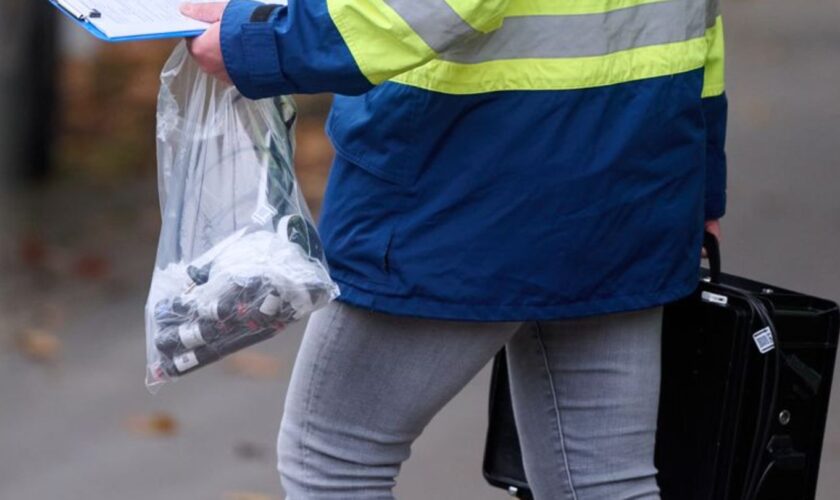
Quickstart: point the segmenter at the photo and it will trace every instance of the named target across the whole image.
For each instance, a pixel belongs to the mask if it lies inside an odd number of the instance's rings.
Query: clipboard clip
[[[86,20],[86,15],[81,11],[74,6],[69,2],[65,0],[56,0],[57,5],[59,6],[77,20],[82,21]]]

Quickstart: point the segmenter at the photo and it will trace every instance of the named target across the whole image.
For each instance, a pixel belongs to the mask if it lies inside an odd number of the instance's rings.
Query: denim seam
[[[535,322],[535,327],[536,339],[542,355],[551,393],[554,409],[561,453],[567,480],[573,500],[578,500],[577,494],[571,476],[570,467],[566,450],[559,405],[556,388],[550,367],[547,350],[542,337],[542,331],[539,322]]]
[[[332,335],[331,331],[337,320],[341,308],[343,307],[341,303],[336,302],[334,311],[326,330],[326,334],[319,347],[316,357],[316,363],[312,375],[312,379],[307,396],[305,407],[305,415],[306,421],[302,438],[298,442],[298,446],[301,452],[301,457],[302,476],[306,479],[304,483],[304,488],[308,495],[312,493],[308,476],[310,472],[308,465],[309,461],[309,449],[305,444],[308,440],[311,433],[311,419],[310,417],[313,399],[316,398],[321,386],[322,379],[318,377],[323,367],[327,365],[327,361],[321,359],[326,352],[327,347],[331,339],[339,337],[336,335]]]

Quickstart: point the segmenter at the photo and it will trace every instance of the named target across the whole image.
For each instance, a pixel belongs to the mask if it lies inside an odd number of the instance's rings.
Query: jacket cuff
[[[723,217],[726,209],[727,167],[727,161],[725,149],[727,117],[727,96],[723,94],[718,96],[703,98],[703,107],[706,125],[707,138],[706,149],[706,163],[705,220],[715,220]]]
[[[726,191],[712,193],[708,192],[707,191],[705,199],[705,220],[708,221],[721,219],[725,215],[726,207]]]
[[[243,95],[251,99],[258,99],[291,93],[281,67],[281,62],[274,29],[274,21],[280,13],[287,8],[283,5],[269,5],[253,0],[233,0],[227,5],[222,19],[221,32],[221,48],[225,67],[234,84]]]

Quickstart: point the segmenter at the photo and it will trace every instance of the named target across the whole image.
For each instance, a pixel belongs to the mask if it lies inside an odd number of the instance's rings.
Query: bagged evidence
[[[246,99],[233,87],[204,74],[188,55],[183,42],[175,51],[163,70],[157,117],[158,171],[162,226],[154,274],[146,307],[147,359],[147,386],[153,387],[196,370],[234,352],[267,339],[337,297],[339,291],[329,276],[322,247],[295,177],[292,165],[296,109],[288,96],[254,101]]]

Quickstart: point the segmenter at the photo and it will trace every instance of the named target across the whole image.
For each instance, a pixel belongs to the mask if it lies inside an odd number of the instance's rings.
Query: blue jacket
[[[548,65],[506,66],[508,59],[488,73],[488,63],[471,61],[485,54],[503,36],[516,41],[514,14],[484,32],[444,43],[419,22],[409,23],[433,51],[431,60],[408,50],[384,62],[366,53],[366,42],[345,26],[357,21],[341,18],[341,6],[385,2],[400,13],[399,0],[290,0],[289,7],[266,7],[250,0],[233,0],[222,21],[223,54],[228,71],[242,94],[254,98],[293,93],[336,92],[327,129],[337,152],[324,203],[320,228],[332,274],[348,303],[393,314],[465,320],[504,321],[560,319],[653,307],[688,295],[696,286],[704,220],[721,218],[725,209],[725,158],[726,100],[722,86],[709,81],[724,71],[703,61],[677,64],[667,59],[688,51],[653,31],[660,21],[647,21],[640,33],[652,33],[650,43],[635,41],[639,46],[571,57],[565,41]],[[695,37],[682,42],[709,52],[723,41],[710,38],[717,12]],[[605,6],[598,25],[614,23],[621,34],[620,16],[630,9]],[[667,12],[649,0],[628,0],[645,10],[624,23]],[[569,82],[567,75],[587,72],[589,80]],[[368,44],[383,40],[375,32]],[[619,63],[629,68],[616,74]]]

